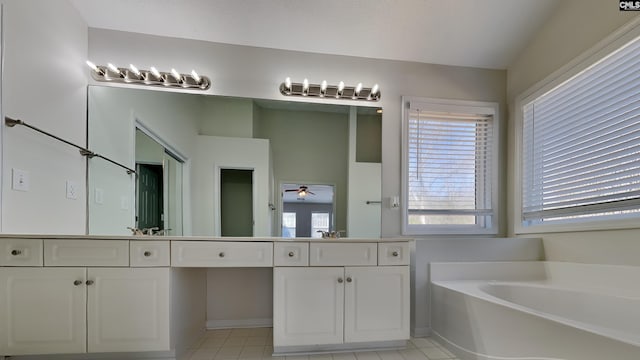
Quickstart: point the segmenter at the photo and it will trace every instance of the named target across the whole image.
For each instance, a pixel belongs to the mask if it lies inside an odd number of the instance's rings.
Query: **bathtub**
[[[640,268],[636,267],[547,262],[488,262],[484,263],[432,263],[430,271],[431,279],[431,333],[461,359],[470,360],[506,359],[533,360],[640,360]]]

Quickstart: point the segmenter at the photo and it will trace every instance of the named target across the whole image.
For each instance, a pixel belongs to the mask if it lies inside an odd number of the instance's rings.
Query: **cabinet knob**
[[[80,280],[75,280],[73,284],[76,286],[78,286],[82,284],[84,282]]]
[[[343,283],[344,280],[342,278],[338,278],[337,282],[338,280],[338,283]]]
[[[11,255],[15,256],[23,254],[22,253],[22,251],[20,250],[15,250],[15,249],[11,251]]]
[[[219,255],[220,258],[224,258],[225,257],[225,253],[224,252],[220,252]]]
[[[85,284],[89,286],[94,284],[94,281],[92,280],[88,280],[85,282],[87,283]]]
[[[292,251],[288,253],[289,258],[290,257],[294,257],[295,253]]]
[[[150,257],[151,255],[151,251],[144,251],[143,255],[146,257]]]
[[[346,279],[347,283],[351,283],[352,282],[352,278],[351,277],[347,277]]]
[[[397,257],[399,256],[399,252],[397,251],[393,251],[392,254],[392,256]]]

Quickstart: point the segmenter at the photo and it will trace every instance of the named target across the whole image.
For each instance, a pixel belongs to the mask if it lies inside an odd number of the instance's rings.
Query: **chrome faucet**
[[[323,239],[336,239],[340,238],[340,233],[343,231],[326,231],[318,230],[317,232],[321,233]]]

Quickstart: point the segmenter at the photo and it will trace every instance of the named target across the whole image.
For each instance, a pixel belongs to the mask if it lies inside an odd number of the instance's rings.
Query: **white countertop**
[[[223,237],[201,236],[163,236],[141,235],[134,236],[132,235],[73,235],[51,234],[0,234],[0,239],[14,239],[19,238],[42,239],[97,240],[130,240],[153,241],[165,240],[176,241],[211,241],[234,242],[330,242],[354,243],[361,242],[404,242],[414,240],[411,238],[351,238],[347,237],[341,238],[326,238],[328,239],[306,237],[294,238],[268,237]]]

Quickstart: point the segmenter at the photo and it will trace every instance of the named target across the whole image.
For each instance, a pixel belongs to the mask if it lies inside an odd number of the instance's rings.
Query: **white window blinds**
[[[460,111],[465,107],[456,106],[456,111],[444,111],[412,103],[408,109],[406,149],[407,153],[407,220],[410,227],[420,225],[453,229],[457,227],[492,228],[494,212],[492,208],[493,140],[493,115],[480,113]]]
[[[548,222],[563,222],[624,215],[640,210],[640,41],[635,40],[543,95],[523,106],[523,204],[522,213],[524,226]]]

